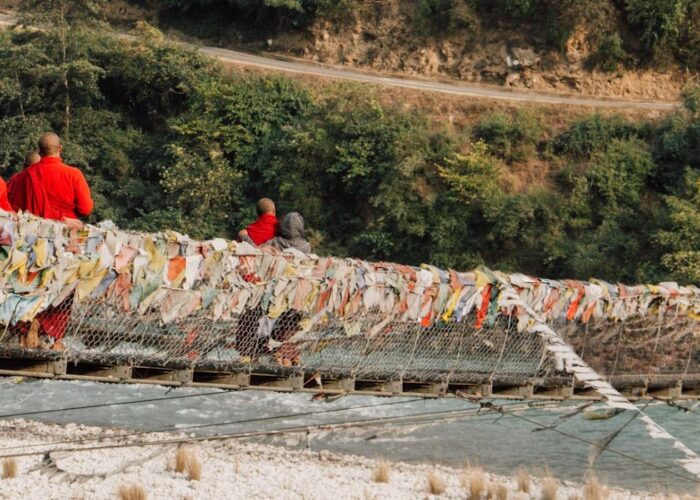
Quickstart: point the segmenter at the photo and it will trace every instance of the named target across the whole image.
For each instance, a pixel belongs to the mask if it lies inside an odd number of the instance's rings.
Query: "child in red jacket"
[[[276,236],[278,231],[278,221],[275,214],[276,210],[274,202],[268,198],[261,198],[256,205],[256,210],[258,215],[258,219],[239,232],[239,237],[244,241],[250,239],[254,244],[258,246],[270,240]]]

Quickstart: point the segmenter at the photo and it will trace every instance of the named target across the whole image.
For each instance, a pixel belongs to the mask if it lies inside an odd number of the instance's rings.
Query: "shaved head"
[[[257,202],[256,206],[256,210],[258,215],[268,214],[275,214],[276,208],[274,203],[271,199],[267,198],[262,198]]]
[[[26,156],[24,162],[24,166],[25,168],[41,160],[41,158],[38,152],[36,151],[30,151]]]
[[[61,142],[59,136],[52,132],[48,132],[43,134],[40,138],[38,142],[38,147],[39,153],[41,157],[50,156],[59,156],[61,152],[62,148]]]

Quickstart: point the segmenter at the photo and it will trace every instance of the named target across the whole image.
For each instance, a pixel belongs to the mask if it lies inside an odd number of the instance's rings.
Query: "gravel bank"
[[[177,445],[160,445],[75,452],[56,451],[50,454],[16,458],[17,476],[0,480],[0,498],[83,499],[115,499],[121,485],[139,484],[146,490],[149,499],[267,499],[271,498],[396,499],[437,497],[427,492],[427,475],[432,472],[444,483],[445,491],[439,498],[464,499],[468,494],[464,479],[467,474],[464,470],[449,467],[390,463],[390,477],[388,483],[377,483],[372,479],[379,462],[371,459],[320,452],[292,450],[280,447],[229,440],[193,443],[190,447],[202,465],[201,480],[188,480],[187,474],[174,471]],[[94,446],[101,443],[120,443],[185,436],[181,434],[154,434],[126,437],[119,436],[126,432],[72,424],[63,426],[15,420],[0,423],[0,455],[45,450],[47,443],[81,439],[101,439],[85,442],[82,446]],[[505,485],[511,499],[541,499],[541,482],[533,477],[529,494],[518,492],[514,478],[484,473],[485,485]],[[582,498],[582,485],[559,481],[557,498]],[[612,488],[610,498],[663,498]],[[54,445],[50,448],[75,447],[75,444]],[[14,448],[33,444],[34,448]]]

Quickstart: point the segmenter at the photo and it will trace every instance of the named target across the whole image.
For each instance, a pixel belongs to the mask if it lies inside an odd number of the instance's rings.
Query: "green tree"
[[[699,87],[691,87],[684,92],[684,108],[671,114],[665,118],[655,132],[654,143],[654,159],[657,165],[654,177],[655,188],[662,194],[671,195],[687,191],[685,175],[688,169],[700,170],[700,92]]]
[[[73,87],[78,87],[78,94],[86,93],[94,96],[96,92],[96,82],[99,77],[100,69],[91,64],[85,53],[85,40],[77,40],[91,34],[84,30],[85,26],[96,23],[105,0],[23,0],[19,7],[19,23],[25,26],[39,26],[45,30],[43,34],[50,42],[45,48],[55,48],[47,52],[50,63],[43,66],[46,78],[55,80],[61,86],[63,95],[63,135],[68,136],[70,132],[71,112],[72,102],[76,96]]]
[[[646,187],[655,167],[648,146],[637,138],[624,140],[613,139],[605,150],[594,152],[586,164],[576,164],[568,168],[561,186],[569,196],[564,217],[568,239],[562,243],[568,261],[561,270],[569,275],[584,277],[599,276],[610,276],[629,281],[637,279],[637,268],[643,262],[652,262],[659,257],[650,242],[658,210],[656,200],[646,197]],[[639,220],[647,221],[647,225],[640,225]],[[630,260],[630,255],[635,255],[636,259]]]
[[[481,140],[472,145],[471,151],[467,155],[457,154],[452,158],[446,159],[443,166],[438,166],[438,173],[440,177],[447,185],[451,193],[463,204],[467,206],[478,206],[488,210],[498,204],[503,196],[499,183],[502,167],[499,161],[490,155],[488,146]]]
[[[613,72],[619,69],[621,64],[624,64],[628,57],[628,55],[623,47],[623,41],[618,32],[614,32],[602,36],[597,42],[595,52],[591,57],[589,61],[592,65],[606,72]]]
[[[700,285],[700,175],[696,172],[687,174],[687,190],[685,198],[673,196],[665,197],[669,210],[669,228],[657,232],[656,239],[667,251],[662,258],[662,263],[674,278],[684,283],[692,282]]]
[[[693,4],[697,4],[697,0],[625,0],[625,10],[628,20],[632,26],[640,30],[639,38],[647,52],[652,55],[657,56],[669,51],[676,50],[678,41],[682,34],[689,11]]]
[[[575,123],[567,130],[558,135],[550,142],[550,146],[555,154],[567,156],[576,161],[587,160],[594,154],[605,150],[613,139],[623,140],[645,135],[643,128],[619,115],[605,116],[598,114],[593,114]]]
[[[485,141],[490,147],[492,152],[509,162],[523,161],[534,155],[537,142],[541,134],[541,126],[536,116],[524,110],[517,110],[513,115],[498,112],[488,116],[480,122],[476,128],[476,137]]]

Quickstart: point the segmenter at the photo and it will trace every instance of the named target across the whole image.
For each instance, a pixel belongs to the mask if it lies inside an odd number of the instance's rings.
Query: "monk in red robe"
[[[72,228],[79,224],[78,217],[89,215],[94,207],[89,187],[82,173],[77,168],[64,164],[61,158],[63,148],[59,137],[54,133],[44,133],[39,140],[38,145],[40,160],[14,176],[11,180],[9,198],[11,203],[16,209],[26,211],[40,217],[62,221]],[[29,330],[30,335],[35,330],[38,322],[39,333],[54,338],[53,349],[62,349],[61,341],[69,321],[73,294],[56,307],[51,307],[39,314]],[[31,344],[26,347],[36,347]]]
[[[23,170],[36,163],[42,159],[37,151],[30,151],[25,157],[23,166]],[[19,179],[23,178],[23,171],[13,174],[10,178],[7,184],[8,193],[17,191],[15,186]],[[12,206],[13,210],[17,210],[19,207]],[[9,205],[12,205],[11,201]]]
[[[258,218],[244,229],[239,232],[239,236],[241,240],[251,242],[258,246],[272,239],[277,235],[279,224],[276,215],[276,208],[274,202],[268,198],[262,198],[257,202],[256,207]]]
[[[14,212],[14,211],[9,201],[8,196],[8,189],[7,185],[4,180],[0,177],[0,209],[6,212]]]
[[[86,216],[90,214],[93,208],[93,203],[88,185],[82,173],[76,168],[64,164],[61,158],[62,148],[60,139],[55,133],[47,133],[42,135],[39,141],[39,154],[41,159],[13,177],[11,183],[9,196],[11,204],[19,210],[27,211],[37,216],[55,220],[76,219],[80,216]]]

